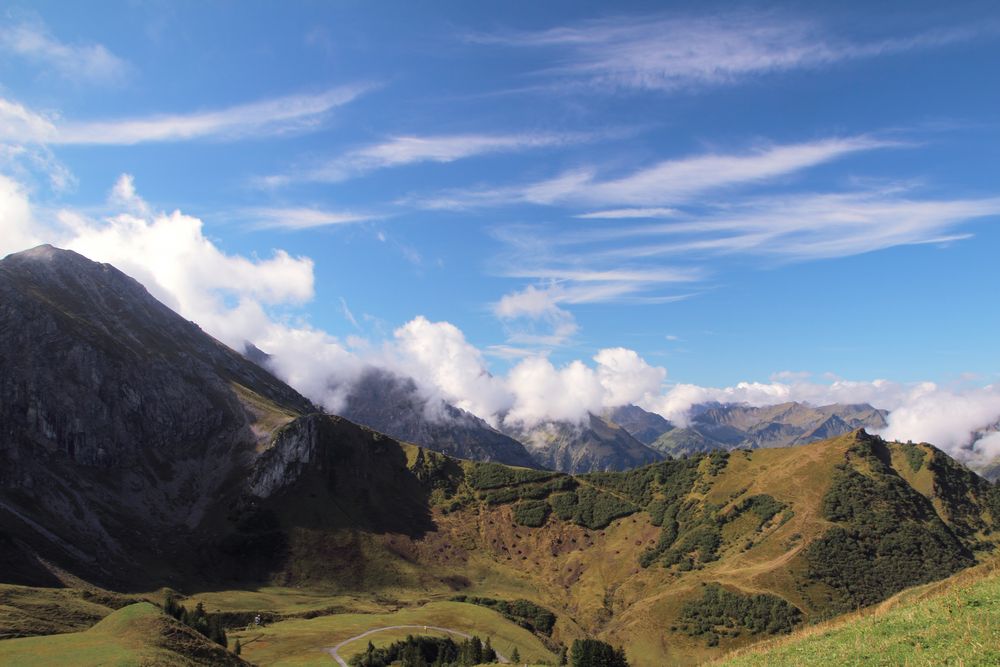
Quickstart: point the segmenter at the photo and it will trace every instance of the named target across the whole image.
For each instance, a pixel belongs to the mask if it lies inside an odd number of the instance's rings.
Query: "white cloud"
[[[493,312],[505,325],[509,342],[519,344],[553,346],[562,345],[577,332],[578,328],[573,314],[557,305],[566,298],[564,289],[557,285],[541,289],[530,285],[523,290],[504,295],[493,307]],[[535,325],[539,321],[543,326],[542,331]]]
[[[594,370],[580,361],[574,361],[559,369],[555,368],[549,360],[543,357],[531,357],[520,362],[508,373],[507,382],[516,399],[504,421],[510,424],[521,424],[530,427],[544,421],[555,420],[578,422],[590,412],[598,412],[602,406],[605,392]]]
[[[394,332],[395,343],[387,350],[387,362],[396,370],[417,379],[425,387],[431,387],[442,398],[495,424],[498,415],[509,406],[510,396],[503,382],[490,374],[487,370],[480,351],[469,343],[458,328],[447,322],[431,322],[422,316],[418,316]]]
[[[0,50],[41,65],[73,84],[94,83],[107,84],[121,82],[131,69],[126,62],[112,53],[102,44],[67,44],[56,39],[43,25],[21,24],[0,27]]]
[[[550,80],[553,88],[582,87],[589,91],[639,90],[669,92],[735,84],[770,73],[827,66],[834,63],[938,46],[975,37],[976,30],[939,30],[910,36],[862,42],[839,39],[819,25],[773,13],[730,13],[696,17],[658,15],[601,19],[541,31],[471,36],[472,41],[556,52],[552,65],[536,74]]]
[[[652,208],[627,208],[603,210],[577,215],[574,217],[582,219],[631,219],[654,218],[669,218],[681,215],[681,211],[677,209],[658,207]]]
[[[331,211],[322,209],[305,207],[289,207],[285,208],[260,208],[248,209],[243,212],[244,216],[254,221],[253,226],[260,229],[275,229],[298,230],[310,229],[327,226],[347,224],[372,220],[374,216],[358,213],[343,211]]]
[[[597,367],[598,378],[606,393],[602,398],[603,407],[614,407],[646,401],[659,394],[667,374],[664,368],[651,366],[633,350],[619,347],[600,350],[594,357]]]
[[[90,121],[67,121],[52,115],[39,114],[13,101],[0,99],[0,139],[25,143],[38,143],[54,145],[129,145],[151,142],[187,141],[201,139],[231,140],[253,138],[313,130],[319,127],[332,109],[349,103],[367,91],[369,86],[353,85],[339,87],[315,94],[290,95],[216,110],[183,114],[165,114],[136,118]]]
[[[797,172],[859,152],[901,146],[905,144],[859,136],[790,144],[765,146],[746,153],[721,154],[710,153],[662,161],[617,178],[600,178],[595,168],[577,168],[550,179],[519,186],[450,192],[416,203],[431,208],[455,209],[516,204],[552,205],[556,204],[639,207],[635,209],[614,209],[600,214],[588,213],[582,217],[615,219],[646,216],[651,211],[662,213],[668,210],[661,205],[674,205],[691,201],[702,194],[722,188],[758,183]]]
[[[21,185],[4,175],[0,175],[0,256],[32,247],[43,243],[44,233],[40,225],[34,218],[30,201],[27,193]]]
[[[497,153],[515,152],[569,144],[588,140],[591,136],[579,134],[521,133],[517,134],[478,134],[411,136],[397,136],[382,142],[357,149],[312,168],[263,178],[263,184],[273,186],[284,185],[292,181],[338,182],[376,170],[426,162],[447,163],[475,156]]]

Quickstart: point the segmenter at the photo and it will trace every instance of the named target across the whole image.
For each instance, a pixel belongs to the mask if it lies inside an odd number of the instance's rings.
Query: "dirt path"
[[[346,645],[352,642],[380,632],[393,630],[408,629],[421,629],[425,631],[431,630],[456,635],[466,639],[472,638],[472,635],[467,633],[448,628],[429,625],[396,625],[394,626],[387,626],[370,630],[340,642],[339,644],[326,650],[337,663],[342,667],[349,667],[347,662],[339,655],[339,650]],[[509,663],[509,660],[497,651],[497,658],[500,663]]]

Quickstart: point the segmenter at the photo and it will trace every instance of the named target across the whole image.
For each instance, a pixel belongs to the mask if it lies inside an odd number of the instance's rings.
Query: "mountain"
[[[650,445],[665,433],[673,429],[674,425],[660,415],[645,410],[634,405],[626,405],[607,410],[604,418],[619,425],[637,440],[646,445]]]
[[[589,412],[585,422],[579,424],[561,421],[544,422],[531,427],[505,425],[504,429],[511,436],[524,443],[535,461],[544,468],[571,473],[617,470],[626,470],[660,460],[664,457],[635,438],[621,426]]]
[[[73,252],[42,246],[0,260],[0,500],[0,538],[24,555],[39,553],[100,578],[118,578],[126,573],[167,570],[187,547],[183,540],[211,517],[218,500],[235,493],[259,449],[267,446],[272,433],[301,415],[318,411],[310,402],[269,373],[218,342],[156,300],[140,284],[108,264],[97,264]],[[52,580],[34,557],[13,557],[9,549],[4,555],[17,563],[16,578],[28,583]]]
[[[429,399],[421,395],[414,381],[377,368],[368,368],[352,386],[340,414],[349,419],[396,438],[456,457],[482,461],[496,461],[516,466],[533,467],[539,466],[522,444],[492,428],[483,420],[468,412],[439,400]]]
[[[652,463],[625,471],[576,475],[455,459],[322,413],[290,388],[167,309],[125,274],[70,253],[44,247],[0,260],[0,556],[0,636],[38,634],[102,616],[108,623],[51,642],[52,648],[107,641],[109,625],[158,643],[182,630],[146,606],[113,612],[128,601],[94,586],[147,593],[167,584],[228,618],[232,636],[246,639],[243,657],[254,663],[315,660],[318,648],[380,626],[461,624],[495,638],[529,635],[537,661],[555,662],[559,645],[590,636],[624,647],[634,667],[696,664],[753,642],[887,599],[905,588],[945,578],[993,552],[1000,537],[1000,490],[930,445],[888,442],[860,430],[797,447],[714,452]],[[588,466],[612,456],[657,456],[615,424],[594,416],[578,428],[554,423],[550,432],[567,467]],[[0,655],[30,656],[29,638],[0,640]],[[258,612],[270,620],[266,630],[241,631]],[[80,615],[76,623],[39,623],[39,617]]]
[[[741,404],[706,404],[694,407],[689,425],[665,432],[649,445],[664,454],[676,455],[720,449],[784,447],[809,443],[844,434],[859,428],[878,430],[885,428],[887,412],[864,404],[836,404],[815,407],[796,401],[771,406],[753,407]]]

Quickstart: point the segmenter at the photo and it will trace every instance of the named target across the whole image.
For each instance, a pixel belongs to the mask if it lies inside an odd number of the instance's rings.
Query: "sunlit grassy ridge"
[[[88,630],[58,635],[7,640],[0,643],[0,664],[29,667],[57,665],[92,666],[119,666],[146,665],[150,666],[223,665],[241,663],[237,658],[188,628],[165,616],[159,608],[146,601],[125,607],[109,615]]]
[[[1000,562],[993,562],[959,574],[949,580],[908,590],[878,607],[800,631],[784,639],[767,642],[745,649],[713,664],[730,667],[822,665],[969,665],[1000,665]]]

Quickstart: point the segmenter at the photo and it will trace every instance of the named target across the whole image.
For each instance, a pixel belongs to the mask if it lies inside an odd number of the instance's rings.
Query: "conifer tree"
[[[239,656],[241,653],[242,648],[240,640],[237,637],[233,650],[235,655]]]
[[[520,663],[521,658],[517,647],[513,647],[510,657],[511,662],[515,664]]]

